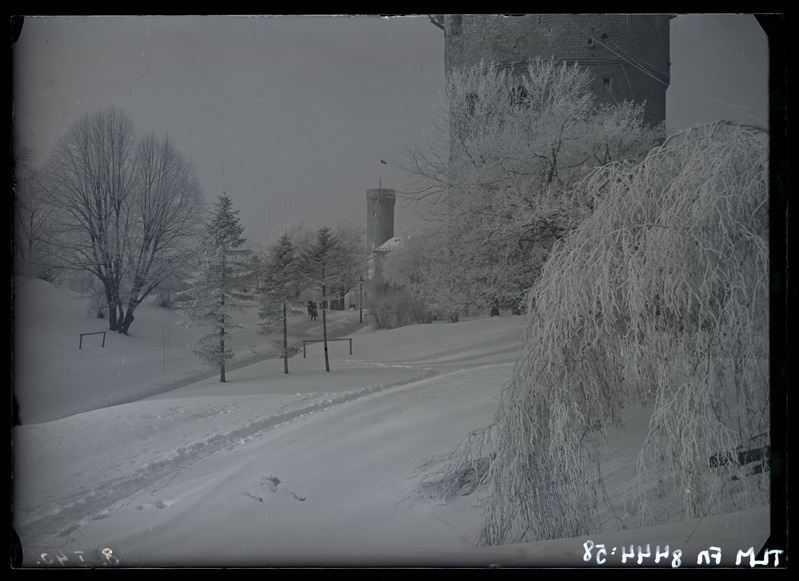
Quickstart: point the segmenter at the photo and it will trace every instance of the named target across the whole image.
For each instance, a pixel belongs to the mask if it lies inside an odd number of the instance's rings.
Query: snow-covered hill
[[[14,429],[14,525],[22,540],[25,567],[370,565],[385,566],[618,566],[631,545],[651,545],[652,555],[641,562],[653,565],[656,545],[670,554],[659,566],[696,564],[697,551],[720,546],[724,563],[733,565],[738,549],[760,548],[768,533],[768,509],[644,529],[618,530],[618,521],[604,516],[605,530],[587,537],[494,548],[476,548],[471,544],[481,517],[472,495],[445,504],[414,497],[418,465],[429,457],[451,450],[470,430],[491,423],[500,388],[510,377],[525,319],[518,316],[352,333],[352,355],[347,341],[330,342],[331,373],[325,373],[322,345],[314,342],[290,360],[290,375],[284,375],[281,360],[268,359],[230,371],[224,385],[202,367],[187,348],[192,333],[174,326],[175,314],[151,305],[141,306],[129,338],[108,333],[105,348],[91,335],[78,350],[78,333],[102,329],[103,322],[87,316],[84,299],[38,280],[18,283],[15,328],[15,389],[20,400],[23,425]],[[608,494],[621,499],[648,419],[646,410],[632,410],[625,428],[611,435],[607,466]],[[267,353],[267,340],[255,332],[255,319],[244,317],[245,330],[236,339],[245,357]],[[317,337],[312,324],[301,317],[295,322],[296,337]],[[604,564],[597,565],[598,547],[587,552],[588,541],[608,546]],[[353,313],[329,313],[335,323],[352,323]]]
[[[208,368],[192,353],[191,342],[202,333],[198,328],[183,328],[177,324],[179,318],[175,311],[145,302],[136,311],[135,320],[127,336],[112,332],[80,338],[80,334],[107,331],[107,321],[92,315],[87,308],[88,298],[38,279],[19,277],[14,280],[15,309],[13,357],[15,382],[22,423],[29,424],[53,420],[85,411],[136,400],[216,375],[219,371]],[[236,315],[233,322],[243,327],[232,330],[232,345],[237,354],[228,367],[232,368],[274,356],[275,350],[269,338],[258,333],[257,308],[254,304],[249,311]],[[312,339],[321,334],[320,324],[309,325],[304,316],[293,316],[292,321],[299,330],[293,340]],[[331,331],[357,321],[357,313],[330,312]]]

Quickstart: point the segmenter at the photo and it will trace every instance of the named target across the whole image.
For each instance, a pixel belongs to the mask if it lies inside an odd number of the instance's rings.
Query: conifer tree
[[[322,320],[323,324],[323,337],[326,371],[330,372],[327,340],[326,313],[328,297],[327,292],[327,285],[330,275],[339,271],[341,260],[338,251],[339,244],[330,227],[322,227],[317,230],[317,236],[314,242],[303,255],[304,270],[309,279],[314,283],[319,285],[321,292]]]
[[[282,326],[281,356],[284,360],[284,373],[288,375],[288,359],[289,353],[288,344],[287,321],[289,313],[300,312],[303,304],[300,295],[303,279],[298,252],[288,233],[284,233],[267,251],[263,259],[259,274],[259,303],[260,333],[269,334]]]
[[[220,382],[225,382],[225,364],[235,355],[229,346],[230,330],[242,326],[233,322],[232,315],[243,310],[245,302],[251,298],[249,289],[252,276],[249,260],[251,251],[244,247],[243,227],[238,219],[238,211],[234,211],[229,197],[225,192],[215,203],[203,236],[201,258],[195,275],[186,281],[188,288],[182,294],[181,315],[184,326],[197,325],[210,328],[209,332],[195,342],[194,353],[207,364],[220,367]]]

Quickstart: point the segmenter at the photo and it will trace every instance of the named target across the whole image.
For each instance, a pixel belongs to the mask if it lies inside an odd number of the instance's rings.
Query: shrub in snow
[[[87,305],[87,314],[96,316],[96,318],[101,319],[105,319],[105,303],[104,298],[102,294],[97,293],[90,296]]]
[[[414,297],[401,288],[388,287],[371,295],[368,299],[368,308],[370,312],[376,315],[375,323],[377,328],[390,329],[410,325],[432,323],[433,315],[422,300]]]
[[[503,389],[493,424],[471,435],[448,456],[431,461],[421,488],[452,498],[478,486],[486,514],[478,542],[487,544],[578,536],[597,529],[598,506],[607,501],[600,465],[608,428],[620,425],[627,406],[652,406],[649,430],[637,456],[637,477],[628,490],[627,506],[633,507],[641,526],[732,511],[768,502],[766,461],[747,463],[747,450],[759,450],[768,437],[768,135],[762,130],[721,122],[680,132],[655,149],[638,165],[607,165],[588,176],[573,192],[596,211],[554,249],[528,299],[528,321],[512,379]]]

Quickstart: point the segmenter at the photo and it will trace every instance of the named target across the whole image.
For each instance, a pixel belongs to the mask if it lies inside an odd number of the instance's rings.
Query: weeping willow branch
[[[421,484],[428,493],[434,489],[450,498],[478,487],[486,516],[477,542],[487,544],[576,536],[595,530],[604,493],[599,456],[608,428],[620,425],[626,406],[649,406],[653,411],[637,460],[637,477],[627,491],[626,505],[642,525],[745,508],[768,500],[765,476],[740,459],[742,450],[768,433],[768,140],[764,131],[726,122],[692,128],[671,138],[635,166],[616,164],[598,169],[580,183],[572,195],[588,200],[596,211],[554,249],[529,297],[528,321],[512,379],[502,390],[493,425],[470,435],[455,451],[438,461]]]

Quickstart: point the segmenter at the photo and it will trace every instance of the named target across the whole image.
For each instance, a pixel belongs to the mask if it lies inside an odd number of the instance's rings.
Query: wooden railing
[[[306,358],[306,345],[309,343],[313,343],[324,342],[324,339],[317,339],[315,340],[303,340],[303,358]],[[349,354],[352,355],[352,338],[341,338],[337,339],[327,339],[328,342],[335,341],[349,341]]]
[[[80,333],[79,348],[80,349],[82,349],[82,341],[84,336],[101,334],[103,335],[102,344],[103,349],[105,345],[105,341],[106,331],[99,331],[97,332]]]

